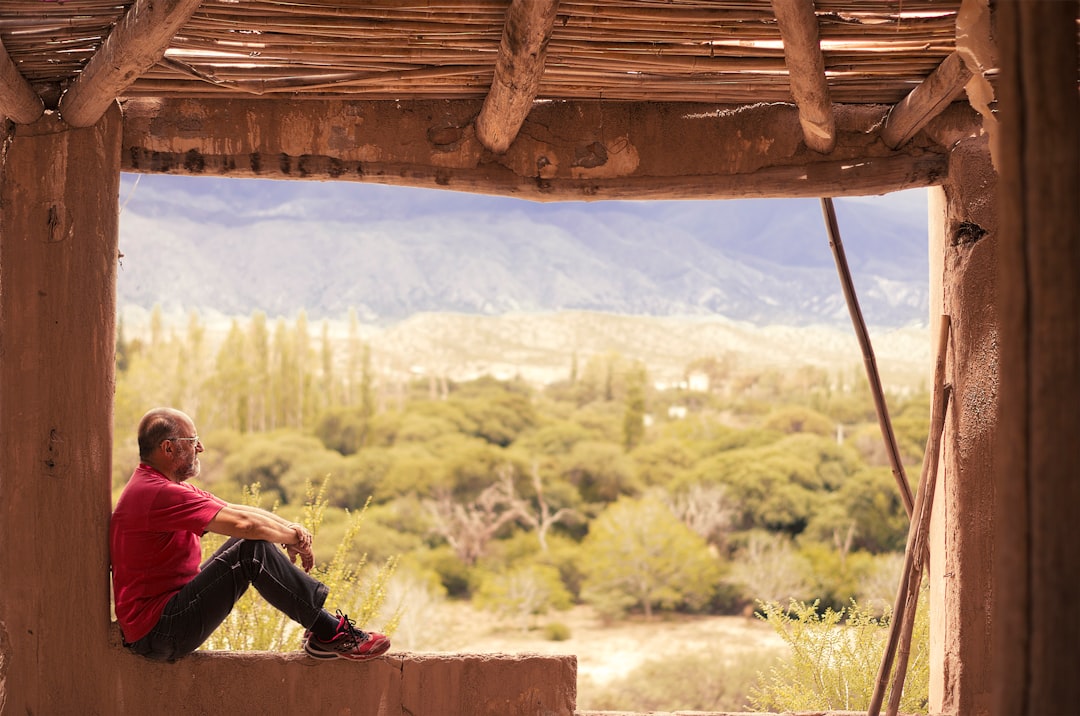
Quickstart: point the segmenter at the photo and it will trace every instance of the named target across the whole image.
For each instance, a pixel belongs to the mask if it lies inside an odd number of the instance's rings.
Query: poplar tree
[[[295,386],[296,362],[294,358],[294,347],[289,339],[288,329],[283,317],[279,316],[275,323],[271,348],[270,393],[270,429],[288,426],[293,412],[296,393]]]
[[[639,364],[632,370],[628,376],[623,425],[623,440],[624,448],[628,453],[641,442],[645,433],[645,427],[644,423],[646,410],[645,388],[646,378],[645,369]]]
[[[219,426],[244,432],[250,432],[250,401],[252,374],[247,360],[246,339],[238,321],[234,319],[224,342],[218,351],[213,378],[209,385],[208,402],[216,404],[213,413],[219,416]]]
[[[256,311],[252,316],[246,344],[246,349],[250,357],[251,387],[249,418],[251,429],[259,432],[269,430],[268,413],[268,397],[271,390],[269,344],[269,333],[267,327],[267,315],[261,311]]]

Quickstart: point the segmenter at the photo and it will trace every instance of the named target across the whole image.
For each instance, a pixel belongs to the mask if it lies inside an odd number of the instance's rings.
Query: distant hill
[[[244,316],[256,310],[291,317],[304,308],[311,319],[340,318],[353,306],[365,322],[387,327],[420,313],[449,312],[467,315],[571,311],[591,311],[648,316],[721,317],[757,325],[850,327],[817,200],[614,202],[541,204],[508,198],[362,184],[123,175],[121,193],[121,265],[118,284],[120,305],[149,308],[157,303],[168,311],[197,309]],[[866,321],[880,327],[925,325],[928,313],[927,192],[918,190],[883,197],[836,200],[840,227]]]

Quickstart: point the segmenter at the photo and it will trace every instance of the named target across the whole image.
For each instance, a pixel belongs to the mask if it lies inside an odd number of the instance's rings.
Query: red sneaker
[[[382,634],[356,629],[353,621],[339,611],[339,625],[334,637],[328,641],[323,641],[313,634],[306,635],[303,646],[306,653],[315,658],[322,659],[342,658],[361,661],[374,658],[386,652],[390,646],[390,640]]]

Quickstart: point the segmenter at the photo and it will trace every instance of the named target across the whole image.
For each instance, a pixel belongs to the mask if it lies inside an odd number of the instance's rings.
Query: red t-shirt
[[[213,495],[186,483],[174,482],[158,471],[144,464],[140,464],[124,489],[113,512],[110,525],[110,551],[116,616],[128,644],[136,641],[151,631],[171,597],[198,573],[201,560],[201,537],[208,525],[226,503]]]

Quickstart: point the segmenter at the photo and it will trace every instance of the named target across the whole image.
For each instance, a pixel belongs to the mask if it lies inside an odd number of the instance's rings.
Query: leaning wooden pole
[[[908,517],[913,518],[914,500],[904,470],[895,436],[893,431],[869,334],[860,309],[841,240],[834,206],[831,198],[823,197],[821,202],[830,243],[839,274],[842,288],[862,352],[877,415],[893,474],[898,486]]]
[[[915,517],[910,523],[903,568],[892,615],[889,633],[867,715],[878,716],[898,645],[900,650],[887,713],[896,715],[906,675],[911,636],[923,570],[929,553],[928,540],[940,450],[951,387],[945,383],[946,352],[951,323],[949,316],[942,316],[937,344],[930,429],[924,454],[922,473],[915,503]]]

